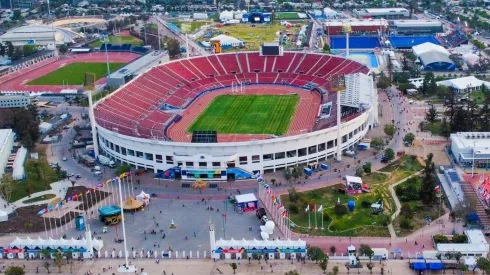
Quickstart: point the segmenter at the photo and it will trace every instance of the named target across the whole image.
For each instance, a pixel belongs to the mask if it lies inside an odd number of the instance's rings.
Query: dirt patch
[[[82,203],[80,205],[76,207],[76,209],[81,210],[86,210],[91,208],[92,206],[108,197],[110,193],[102,191],[96,190],[94,193],[93,189],[90,189],[91,192],[87,194],[85,193],[89,190],[87,187],[83,186],[74,186],[76,187],[72,187],[68,188],[67,193],[65,199],[69,197],[73,197],[74,195],[78,195],[81,193],[83,198],[79,198],[76,200]]]
[[[44,218],[38,215],[37,216],[37,212],[42,209],[47,207],[47,204],[43,205],[29,206],[17,208],[14,214],[9,215],[9,220],[4,222],[0,222],[0,233],[32,233],[45,231],[44,223],[46,222],[47,229],[48,228],[60,227],[60,226],[70,222],[78,213],[69,212],[62,216],[55,218]],[[51,222],[51,226],[49,225]]]

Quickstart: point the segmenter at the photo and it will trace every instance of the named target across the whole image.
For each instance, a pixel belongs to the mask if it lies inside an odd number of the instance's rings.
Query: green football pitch
[[[50,73],[33,80],[27,83],[27,85],[83,85],[85,74],[87,72],[94,73],[97,80],[108,74],[107,73],[107,67],[106,63],[102,63],[72,63]],[[110,71],[113,72],[125,64],[125,63],[115,63],[109,63]]]
[[[131,36],[109,36],[109,43],[114,44],[131,44],[134,46],[142,46],[144,45],[143,41],[135,37]],[[104,43],[101,41],[97,41],[90,44],[88,45],[91,47],[99,47]]]
[[[222,95],[215,98],[203,112],[198,117],[189,128],[187,132],[200,131],[217,131],[218,134],[268,134],[281,135],[287,132],[289,126],[298,104],[299,99],[299,95]]]

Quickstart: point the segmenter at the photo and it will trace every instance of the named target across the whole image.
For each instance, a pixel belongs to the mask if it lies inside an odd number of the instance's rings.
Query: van
[[[96,176],[98,176],[102,174],[102,172],[100,171],[95,171],[94,174]]]

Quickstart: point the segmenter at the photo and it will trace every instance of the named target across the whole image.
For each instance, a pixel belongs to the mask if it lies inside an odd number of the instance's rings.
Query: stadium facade
[[[230,178],[239,179],[247,178],[259,171],[263,173],[283,170],[287,167],[323,162],[328,158],[335,158],[338,149],[337,140],[341,141],[341,151],[354,147],[378,121],[377,91],[371,77],[365,77],[371,71],[365,66],[355,61],[331,55],[284,52],[284,56],[261,56],[255,51],[199,57],[174,61],[153,68],[137,77],[95,105],[94,109],[100,152],[116,160],[139,168],[143,167],[168,177],[179,177],[183,179],[198,178],[225,180]],[[222,141],[218,132],[218,143],[195,143],[186,138],[185,133],[179,138],[169,129],[184,122],[195,106],[201,104],[201,99],[231,87],[237,83],[246,83],[247,88],[260,90],[262,85],[298,89],[298,94],[315,95],[322,98],[315,110],[311,128],[279,136],[252,138],[242,135],[240,141]],[[337,131],[337,97],[332,90],[332,77],[341,74],[349,75],[346,82],[346,93],[352,93],[339,101],[344,105],[339,113],[342,120],[339,140]],[[308,107],[295,112],[304,112]]]

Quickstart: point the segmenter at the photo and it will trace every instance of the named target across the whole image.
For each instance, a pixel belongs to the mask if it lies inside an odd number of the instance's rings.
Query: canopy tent
[[[235,47],[241,46],[245,43],[244,42],[234,37],[229,36],[222,34],[210,39],[210,41],[219,41],[221,45],[221,46],[228,45]]]
[[[8,219],[8,213],[2,210],[0,210],[0,222],[5,221],[9,220]]]
[[[425,262],[415,262],[411,265],[413,265],[413,269],[416,270],[426,270],[427,268],[427,266]]]
[[[60,249],[79,248],[86,248],[89,246],[88,241],[84,238],[77,240],[73,238],[69,239],[62,239],[64,238],[56,239],[51,238],[47,239],[43,239],[39,237],[36,239],[32,239],[28,237],[25,239],[21,239],[18,237],[9,244],[9,248],[23,248],[27,247],[29,249],[55,249],[62,248]],[[93,239],[91,240],[93,248],[98,252],[103,246],[103,241],[101,240]]]
[[[150,195],[146,193],[143,191],[142,190],[140,194],[136,196],[136,200],[143,202],[143,203],[145,206],[149,204],[150,202]]]
[[[274,240],[258,240],[254,238],[253,240],[244,240],[246,239],[238,240],[234,240],[233,238],[229,240],[220,239],[216,241],[216,247],[227,248],[231,247],[236,248],[241,248],[250,249],[255,248],[259,249],[272,247],[277,248],[283,249],[287,248],[291,249],[300,248],[306,248],[306,242],[300,239],[296,240],[289,240],[291,239],[283,240],[276,239]]]
[[[254,194],[252,193],[247,193],[249,194],[237,195],[235,197],[237,207],[241,208],[245,211],[251,211],[257,209],[258,205],[258,201]]]
[[[429,265],[429,269],[432,270],[442,270],[443,268],[443,264],[440,262],[429,262],[428,265]]]
[[[136,210],[142,207],[143,207],[143,202],[138,200],[136,200],[132,197],[129,197],[123,205],[123,210]]]

